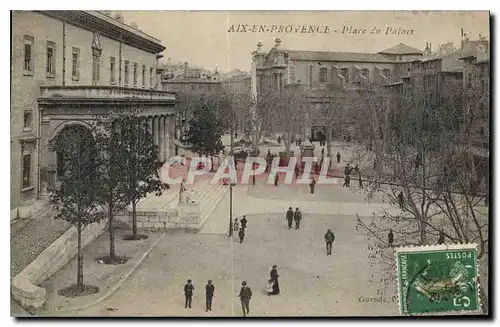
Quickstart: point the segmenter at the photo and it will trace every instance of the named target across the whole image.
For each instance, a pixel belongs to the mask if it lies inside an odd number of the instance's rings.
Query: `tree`
[[[168,189],[168,185],[161,182],[159,172],[162,165],[159,158],[159,151],[158,146],[154,144],[153,136],[149,128],[147,120],[132,113],[133,114],[123,114],[113,120],[119,130],[122,145],[123,149],[119,151],[120,159],[123,158],[126,169],[122,173],[125,183],[125,197],[132,206],[132,228],[133,234],[126,239],[135,240],[142,239],[146,236],[137,234],[137,216],[136,207],[139,200],[149,194],[161,195],[163,190]]]
[[[290,151],[292,136],[301,130],[301,126],[306,119],[306,114],[309,110],[309,105],[305,93],[298,89],[294,88],[288,88],[278,93],[267,92],[263,94],[262,98],[258,100],[265,105],[270,116],[270,122],[275,126],[276,130],[282,133],[285,147],[286,156],[290,156]]]
[[[188,145],[190,150],[201,155],[203,154],[211,156],[215,155],[224,149],[221,139],[224,133],[224,125],[217,116],[217,102],[213,99],[208,99],[206,98],[198,109],[193,112],[193,117],[189,122],[189,128],[186,133],[186,142]]]
[[[58,154],[58,169],[62,174],[59,187],[54,189],[50,196],[50,202],[57,213],[55,218],[65,220],[71,223],[77,229],[77,283],[62,291],[80,295],[86,294],[88,290],[83,281],[83,265],[82,232],[87,225],[100,221],[104,216],[102,212],[98,210],[98,197],[101,187],[100,183],[99,168],[102,158],[96,146],[92,130],[79,125],[64,128],[59,135],[51,141],[50,146],[52,150]]]
[[[332,90],[330,91],[322,92],[321,97],[324,101],[313,106],[311,117],[312,122],[319,126],[324,126],[324,131],[327,150],[327,156],[331,158],[331,145],[333,136],[342,137],[346,131],[347,127],[357,118],[353,115],[357,113],[356,109],[356,96],[353,91],[339,90]]]
[[[99,152],[104,157],[99,168],[100,169],[101,189],[99,195],[99,202],[108,219],[109,231],[109,241],[110,247],[108,256],[101,259],[108,264],[124,263],[127,259],[116,256],[115,249],[114,224],[114,217],[128,205],[127,190],[127,184],[123,174],[127,169],[128,152],[126,147],[126,143],[122,141],[119,123],[120,123],[120,117],[112,114],[106,117],[98,117],[96,125],[96,142]]]
[[[383,126],[384,135],[379,137],[381,145],[378,150],[377,164],[379,168],[372,176],[365,190],[370,194],[381,191],[387,194],[392,202],[399,210],[387,210],[379,217],[372,217],[368,222],[358,216],[358,227],[364,231],[368,241],[375,250],[377,259],[381,265],[389,269],[383,271],[385,283],[394,278],[395,264],[392,252],[388,250],[387,233],[392,228],[394,236],[396,246],[437,244],[440,235],[444,235],[446,243],[477,243],[479,247],[478,256],[483,265],[487,264],[487,251],[488,237],[487,214],[478,206],[485,195],[477,191],[477,166],[473,158],[474,147],[470,141],[474,127],[480,122],[474,113],[473,104],[477,101],[472,98],[463,96],[461,89],[437,99],[432,98],[428,90],[414,86],[406,95],[388,98],[386,103],[397,104],[397,110],[389,110]],[[376,128],[381,126],[380,120],[376,122]],[[485,297],[484,288],[480,294]]]

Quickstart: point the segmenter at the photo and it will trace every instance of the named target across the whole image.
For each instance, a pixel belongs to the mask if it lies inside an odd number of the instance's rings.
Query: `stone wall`
[[[137,227],[141,229],[184,229],[196,232],[200,229],[200,216],[201,216],[199,203],[181,203],[175,208],[171,208],[161,211],[136,211],[137,223]],[[131,227],[132,223],[132,211],[122,211],[117,215],[116,219]]]
[[[77,231],[75,227],[71,227],[70,229],[48,247],[31,263],[20,273],[12,279],[12,296],[22,307],[31,312],[39,308],[45,303],[46,297],[46,290],[38,286],[69,262],[77,253]],[[83,230],[82,237],[82,245],[85,246],[93,241],[104,232],[107,226],[107,220],[103,220],[102,222],[93,224],[88,226]]]

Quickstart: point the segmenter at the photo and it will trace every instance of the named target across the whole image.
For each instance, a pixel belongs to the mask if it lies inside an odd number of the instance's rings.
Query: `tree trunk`
[[[81,238],[82,230],[82,226],[80,221],[79,220],[77,227],[77,249],[78,247],[77,256],[77,287],[79,290],[83,290],[83,259],[82,242]]]
[[[331,138],[332,134],[331,127],[327,126],[325,129],[326,142],[327,150],[327,155],[330,159],[332,155],[331,150]]]
[[[214,164],[213,155],[210,156],[211,162],[211,170],[209,171],[213,172],[214,170]]]
[[[109,257],[110,259],[114,259],[116,255],[115,252],[114,232],[113,221],[113,213],[112,215],[113,205],[111,201],[110,202],[108,210],[109,232],[110,250]]]
[[[136,204],[135,197],[133,197],[132,202],[132,226],[134,239],[137,235],[137,221]]]
[[[288,158],[290,157],[290,152],[291,142],[288,130],[283,133],[283,140],[285,147],[285,153],[286,153],[285,157]]]

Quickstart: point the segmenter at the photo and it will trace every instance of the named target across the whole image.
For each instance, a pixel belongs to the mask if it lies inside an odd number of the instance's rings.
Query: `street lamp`
[[[231,237],[233,236],[233,225],[232,218],[233,210],[232,189],[235,184],[234,182],[233,184],[233,177],[231,173],[231,169],[229,169],[230,178],[229,179],[229,189],[230,195],[229,216],[229,231],[228,236]],[[234,159],[232,152],[231,154],[233,147],[233,140],[231,136],[230,143],[230,155],[233,159],[229,163],[231,166],[234,161]],[[231,133],[233,133],[232,127],[231,129]]]

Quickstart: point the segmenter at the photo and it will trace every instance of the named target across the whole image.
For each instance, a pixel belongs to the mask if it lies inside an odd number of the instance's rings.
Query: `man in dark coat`
[[[402,209],[404,208],[404,196],[402,191],[398,194],[397,198],[398,196],[398,202],[401,210]]]
[[[189,279],[188,281],[187,279],[187,283],[184,287],[185,301],[185,308],[191,308],[191,305],[193,293],[194,289],[195,289],[192,283],[191,279]]]
[[[339,152],[338,151],[336,155],[337,161],[337,163],[340,163],[341,156]]]
[[[270,272],[270,278],[273,282],[273,293],[272,291],[271,295],[276,295],[280,293],[279,282],[278,280],[279,276],[277,270],[277,266],[275,265],[273,265],[272,269]]]
[[[324,237],[325,238],[327,253],[327,255],[331,255],[332,247],[332,243],[333,243],[335,238],[333,232],[332,233],[330,229],[328,229]]]
[[[439,231],[438,245],[439,244],[444,244],[445,240],[445,235],[443,231]]]
[[[274,184],[277,188],[279,180],[279,175],[277,171],[275,175],[275,176]]]
[[[288,227],[290,230],[292,226],[292,222],[294,217],[294,213],[292,207],[289,207],[288,211],[286,213],[286,218],[288,223]]]
[[[243,243],[245,235],[245,230],[242,228],[241,227],[238,233],[239,239],[241,244],[242,243]]]
[[[247,222],[246,215],[243,215],[242,219],[240,220],[241,228],[245,230],[247,225]]]
[[[392,229],[391,228],[388,234],[388,241],[389,247],[393,247],[394,237]]]
[[[313,178],[310,183],[309,185],[310,187],[310,193],[313,194],[314,194],[314,190],[316,182],[314,178]]]
[[[299,168],[297,164],[294,169],[295,174],[295,178],[298,179],[299,173]]]
[[[212,280],[208,280],[208,282],[206,286],[206,311],[212,311],[212,301],[214,293],[214,285],[212,284]]]
[[[240,299],[242,306],[243,316],[247,316],[245,315],[249,313],[249,304],[252,294],[251,288],[247,286],[247,282],[243,280],[239,295],[238,296]]]
[[[300,225],[300,222],[302,218],[302,215],[300,211],[299,212],[299,208],[296,208],[296,211],[294,213],[295,229],[299,229]]]

